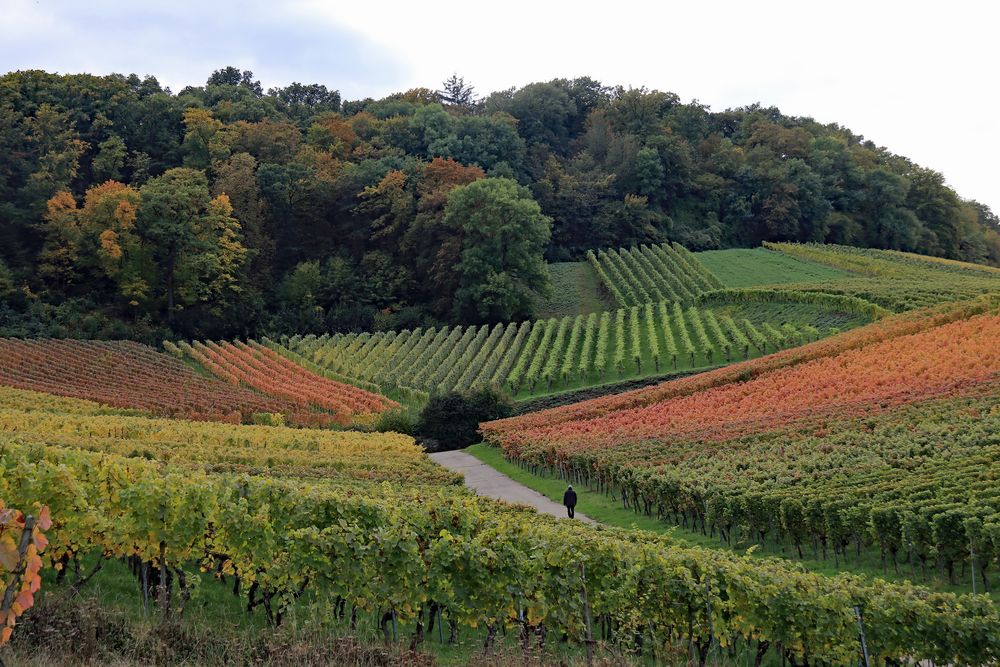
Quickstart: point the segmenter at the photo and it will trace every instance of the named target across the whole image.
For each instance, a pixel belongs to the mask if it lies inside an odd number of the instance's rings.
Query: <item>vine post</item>
[[[861,651],[863,667],[870,667],[870,662],[867,645],[862,613],[860,605],[854,605],[854,612],[857,619],[859,631],[859,639]]]
[[[592,629],[592,615],[586,588],[585,567],[581,562],[580,567],[581,585],[583,604],[585,627],[585,638],[587,661],[588,667],[593,667],[594,657],[594,643]]]
[[[969,547],[970,555],[971,574],[972,582],[972,593],[977,595],[976,570],[976,556],[972,540],[970,539]]]

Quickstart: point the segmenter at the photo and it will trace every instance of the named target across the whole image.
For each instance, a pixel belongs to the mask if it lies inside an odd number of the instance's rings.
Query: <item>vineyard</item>
[[[473,496],[447,478],[421,474],[407,484],[366,481],[356,447],[369,447],[381,466],[411,471],[415,450],[403,440],[326,440],[340,434],[91,414],[100,406],[38,396],[39,411],[6,409],[0,459],[0,499],[15,507],[48,506],[52,519],[45,532],[45,558],[33,561],[67,574],[46,585],[85,587],[102,566],[117,567],[137,582],[138,594],[165,619],[176,618],[213,586],[240,598],[247,613],[261,615],[271,627],[282,624],[296,609],[313,604],[332,610],[329,622],[352,627],[363,617],[388,638],[404,627],[418,645],[435,622],[450,634],[482,628],[487,645],[498,640],[500,628],[520,630],[525,638],[545,631],[582,645],[593,632],[599,644],[671,657],[674,645],[687,645],[702,664],[712,652],[737,651],[759,661],[771,653],[793,662],[845,664],[858,658],[856,607],[863,609],[870,655],[882,662],[917,657],[962,664],[990,662],[1000,657],[1000,642],[992,631],[1000,617],[989,598],[930,592],[918,586],[871,581],[847,575],[822,577],[774,560],[760,561],[715,550],[679,547],[664,536],[557,521]],[[270,449],[279,463],[287,449],[317,450],[317,461],[343,453],[343,469],[321,481],[269,473],[280,470],[258,460],[256,474],[221,472],[241,438],[247,450]],[[17,407],[33,397],[16,391],[4,403]],[[191,446],[171,458],[172,446],[190,438]],[[136,450],[126,456],[127,439]]]
[[[299,632],[314,622],[352,637],[415,648],[473,637],[476,656],[506,641],[514,650],[592,652],[659,664],[856,665],[866,650],[870,664],[996,664],[1000,659],[997,571],[1000,567],[1000,312],[997,270],[892,252],[777,244],[737,255],[735,273],[710,271],[679,245],[595,252],[586,264],[564,266],[567,277],[585,268],[622,307],[597,309],[596,284],[565,300],[566,315],[523,322],[226,342],[164,342],[165,353],[131,342],[0,339],[0,644],[32,641],[18,633],[47,594],[128,591],[146,623],[163,628],[225,608],[255,624],[257,634]],[[480,425],[486,441],[528,474],[570,481],[665,533],[559,520],[474,494],[408,435],[366,432],[383,413],[422,404],[431,395],[492,386],[520,400],[635,379],[643,382],[694,370],[687,377]]]
[[[726,288],[737,288],[756,287],[796,283],[828,282],[856,277],[845,270],[795,257],[789,254],[765,248],[741,249],[743,248],[707,251],[695,253],[695,258],[720,280]]]
[[[180,358],[189,356],[217,377],[235,386],[244,385],[270,395],[289,400],[300,406],[322,409],[347,417],[381,412],[399,405],[386,398],[344,383],[333,381],[308,371],[268,348],[255,342],[247,344],[239,342],[232,343],[196,342],[192,345],[185,342],[175,345],[167,341],[164,348]]]
[[[616,250],[589,251],[587,257],[605,288],[615,301],[622,307],[640,306],[649,302],[676,301],[688,301],[706,291],[720,288],[724,285],[691,253],[681,246],[675,243]]]
[[[495,386],[519,398],[618,380],[715,365],[755,357],[819,338],[824,332],[808,323],[752,321],[730,307],[722,307],[720,298],[713,307],[683,306],[678,302],[649,303],[624,309],[505,325],[431,328],[397,332],[295,337],[273,347],[301,365],[368,388],[389,392],[404,390],[417,396]],[[850,305],[845,297],[840,297],[839,310],[846,311]],[[864,322],[873,315],[869,306],[868,311],[856,314]],[[828,306],[820,303],[817,312]]]
[[[9,443],[35,441],[55,446],[156,460],[213,472],[228,472],[353,482],[395,481],[416,484],[452,484],[461,482],[458,477],[433,464],[411,437],[393,433],[375,435],[357,432],[257,426],[247,426],[168,419],[153,419],[125,414],[115,415],[92,403],[62,399],[35,392],[26,392],[0,387],[0,448]]]
[[[943,302],[967,300],[1000,290],[1000,269],[979,265],[888,250],[865,249],[833,245],[766,243],[767,248],[800,260],[850,273],[850,278],[825,281],[782,285],[782,289],[796,289],[861,298],[895,312],[934,306]]]
[[[804,544],[840,560],[874,547],[898,569],[900,559],[925,574],[929,566],[945,573],[950,582],[968,568],[987,590],[989,573],[1000,561],[1000,499],[994,479],[1000,462],[1000,391],[996,382],[1000,376],[1000,316],[995,298],[891,319],[804,347],[653,388],[484,425],[487,437],[515,460],[535,469],[554,469],[623,496],[636,511],[668,520],[731,544],[772,541],[794,547],[801,558]]]
[[[399,331],[297,336],[246,343],[166,343],[169,351],[204,368],[222,380],[316,409],[343,415],[373,415],[398,404],[421,406],[430,395],[492,387],[520,399],[731,363],[793,347],[905,310],[989,294],[1000,287],[1000,270],[888,251],[792,244],[770,244],[765,248],[695,255],[675,243],[590,253],[588,264],[558,264],[560,280],[588,282],[581,272],[595,275],[609,296],[625,306],[617,310],[594,310],[601,304],[587,284],[575,292],[568,283],[560,287],[565,303],[555,299],[546,306],[554,312],[579,312],[527,322],[488,325],[430,327]],[[729,280],[726,287],[698,258],[703,255]]]
[[[386,409],[390,404],[383,398],[340,383],[335,383],[319,378],[275,355],[268,359],[270,367],[254,362],[228,366],[241,375],[228,372],[220,365],[220,379],[204,377],[182,362],[145,346],[127,341],[18,340],[0,338],[0,385],[95,401],[112,407],[136,409],[158,415],[188,419],[242,423],[276,415],[298,425],[327,425],[350,416],[352,412],[335,408],[343,405],[342,396],[351,396],[353,408]],[[283,369],[279,376],[273,368]]]

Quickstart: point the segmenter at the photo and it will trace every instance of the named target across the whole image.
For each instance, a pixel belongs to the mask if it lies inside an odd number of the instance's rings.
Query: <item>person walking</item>
[[[569,485],[563,496],[563,504],[566,506],[569,518],[574,518],[575,512],[575,507],[577,503],[577,495],[572,486],[573,485]]]

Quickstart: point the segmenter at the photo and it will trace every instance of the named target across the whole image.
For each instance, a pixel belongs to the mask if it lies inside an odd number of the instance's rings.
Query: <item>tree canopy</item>
[[[211,73],[205,84],[173,92],[151,77],[22,71],[0,76],[0,332],[131,336],[155,340],[165,335],[196,337],[417,326],[531,317],[531,292],[546,289],[544,261],[579,260],[590,249],[674,240],[695,250],[759,245],[763,241],[816,241],[895,249],[1000,265],[1000,225],[989,207],[959,198],[940,175],[845,129],[756,104],[717,112],[667,91],[611,86],[587,77],[539,82],[482,96],[456,72],[437,90],[418,88],[379,99],[346,100],[323,84],[294,83],[265,91],[251,71],[226,66]]]

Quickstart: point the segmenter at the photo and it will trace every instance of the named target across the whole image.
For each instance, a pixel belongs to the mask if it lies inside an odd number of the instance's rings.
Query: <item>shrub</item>
[[[418,418],[414,411],[401,408],[396,408],[379,414],[374,422],[372,430],[380,432],[395,432],[410,435],[415,435],[418,422]]]
[[[491,387],[469,393],[453,392],[432,396],[420,414],[416,430],[417,435],[430,451],[448,451],[462,448],[480,441],[478,427],[481,422],[504,418],[513,415],[513,403],[508,397]]]
[[[252,414],[251,421],[252,425],[275,426],[286,426],[286,420],[284,415],[280,413],[257,412]]]

